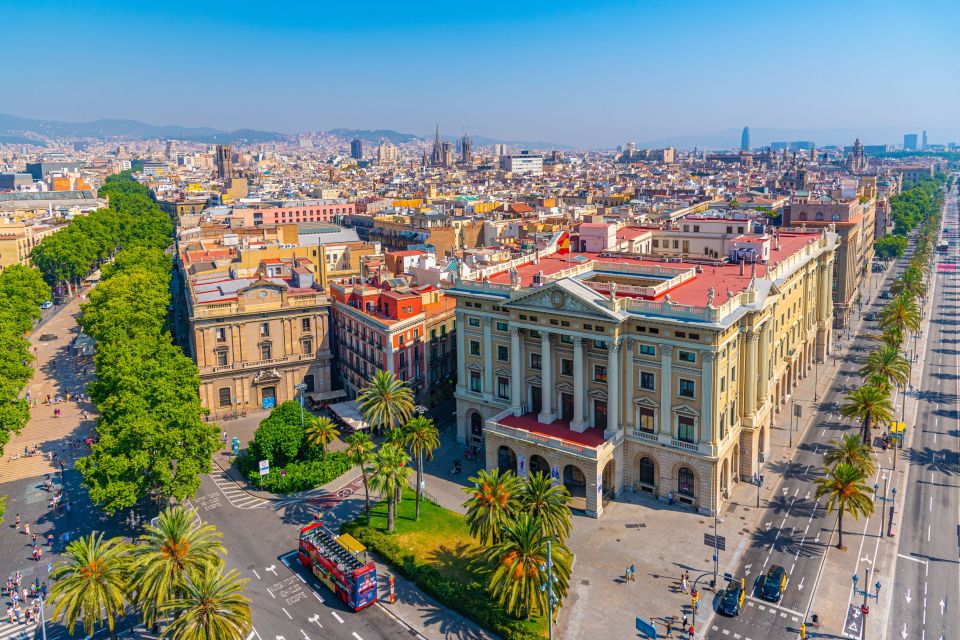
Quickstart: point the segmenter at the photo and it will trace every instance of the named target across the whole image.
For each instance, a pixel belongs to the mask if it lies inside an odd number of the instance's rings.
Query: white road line
[[[260,575],[258,574],[256,570],[252,570],[253,574],[257,577],[258,580],[261,579]]]
[[[929,542],[931,539],[931,525],[928,525],[928,530],[927,541]]]
[[[314,591],[312,591],[313,595],[322,603],[324,602],[322,598],[319,594]]]
[[[794,571],[795,565],[797,563],[793,563],[795,564],[792,564],[790,569],[789,574],[792,575],[793,569]]]
[[[336,611],[331,611],[332,616],[340,623],[343,624],[344,620],[340,617]]]
[[[284,607],[281,607],[282,610],[288,618],[292,620],[292,617],[287,611]]]
[[[932,496],[930,496],[929,499],[929,506],[928,511],[932,511]]]
[[[275,599],[276,597],[270,589],[271,588],[266,588],[267,592],[271,595],[271,597]]]
[[[359,636],[356,632],[352,632],[352,634],[356,640],[363,640],[361,636]]]
[[[295,574],[302,583],[306,584],[306,582],[304,578],[299,574],[297,574],[299,573]]]

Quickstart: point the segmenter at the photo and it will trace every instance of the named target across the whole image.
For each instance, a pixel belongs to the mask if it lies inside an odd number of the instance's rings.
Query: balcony
[[[695,443],[688,442],[672,438],[670,442],[670,446],[676,448],[690,451],[695,452],[699,452],[699,446]]]
[[[634,437],[654,443],[658,443],[658,438],[657,434],[653,432],[645,431],[635,428],[632,432]]]
[[[485,431],[516,440],[560,451],[579,457],[595,461],[612,451],[622,439],[622,433],[610,439],[604,439],[603,430],[593,427],[581,433],[570,430],[568,421],[558,419],[549,424],[540,424],[535,413],[528,413],[514,417],[510,411],[506,410],[486,421]]]

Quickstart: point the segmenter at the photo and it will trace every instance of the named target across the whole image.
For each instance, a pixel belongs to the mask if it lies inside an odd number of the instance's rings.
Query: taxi
[[[771,602],[778,602],[782,597],[786,586],[787,576],[785,569],[781,566],[773,564],[760,585],[760,596],[764,599]]]
[[[738,616],[744,604],[746,595],[745,583],[745,579],[741,578],[739,581],[733,580],[729,582],[721,597],[718,609],[719,613],[726,616]]]

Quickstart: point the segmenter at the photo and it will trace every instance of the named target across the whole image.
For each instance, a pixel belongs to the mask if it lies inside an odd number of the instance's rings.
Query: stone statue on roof
[[[617,288],[617,283],[615,282],[611,282],[610,287],[610,300],[615,300],[616,296]]]
[[[509,269],[510,286],[515,289],[520,287],[520,277],[517,268],[514,266]]]
[[[714,287],[709,287],[707,294],[707,307],[712,307],[715,297],[716,293]]]

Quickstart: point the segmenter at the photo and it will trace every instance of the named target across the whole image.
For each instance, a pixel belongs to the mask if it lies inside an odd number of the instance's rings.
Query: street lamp
[[[549,640],[553,640],[553,609],[556,599],[553,588],[558,579],[553,575],[552,548],[551,542],[547,540],[547,559],[545,563],[540,566],[540,571],[546,573],[546,583],[540,586],[540,590],[547,593],[548,605],[548,628]]]
[[[865,567],[865,574],[864,589],[858,589],[858,577],[855,573],[852,577],[853,585],[853,590],[855,595],[863,595],[863,603],[861,607],[861,612],[864,617],[861,632],[861,640],[865,640],[866,624],[866,617],[869,613],[869,608],[866,600],[871,599],[879,600],[879,594],[881,587],[880,580],[874,584],[875,590],[874,594],[869,594],[869,575],[870,567]]]
[[[301,429],[304,430],[304,393],[307,387],[306,383],[299,383],[294,385],[295,390],[300,392],[301,418]]]

